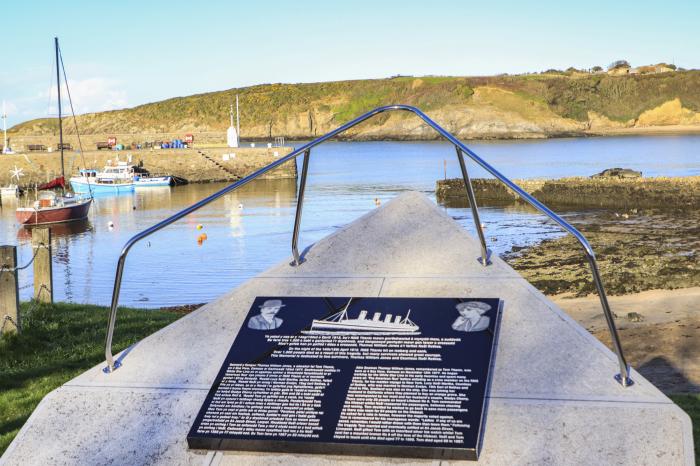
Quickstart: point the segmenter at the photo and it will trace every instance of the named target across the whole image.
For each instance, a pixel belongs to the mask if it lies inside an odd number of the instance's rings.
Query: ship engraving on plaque
[[[373,312],[371,318],[368,318],[369,311],[365,309],[360,310],[358,315],[354,318],[349,317],[348,312],[352,299],[350,299],[343,310],[324,319],[317,320],[313,319],[310,330],[303,332],[309,334],[320,334],[328,332],[342,332],[348,334],[411,334],[418,335],[421,328],[409,319],[410,313],[410,309],[406,312],[405,316],[388,313],[382,315],[382,312]]]

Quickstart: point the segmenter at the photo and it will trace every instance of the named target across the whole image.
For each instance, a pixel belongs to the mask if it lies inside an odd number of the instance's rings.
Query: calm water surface
[[[254,182],[154,235],[133,248],[127,261],[120,304],[141,307],[157,307],[209,301],[272,265],[288,258],[298,186],[294,180]],[[387,201],[404,191],[419,190],[434,199],[435,180],[444,177],[444,159],[448,177],[460,176],[453,149],[447,144],[435,142],[333,142],[321,146],[312,153],[300,242],[302,248],[320,239],[375,207],[374,198]],[[126,196],[97,198],[86,223],[53,226],[55,300],[109,304],[117,257],[122,246],[132,235],[221,188],[226,184],[194,184],[170,189],[150,188]],[[645,176],[677,176],[700,175],[700,135],[627,137],[500,142],[469,142],[469,146],[509,178],[553,178],[565,176],[586,176],[611,167],[626,167],[642,171]],[[507,251],[514,245],[528,245],[560,234],[559,230],[540,215],[522,207],[481,208],[489,245],[497,254]],[[0,244],[19,244],[19,262],[24,265],[31,257],[30,234],[15,222],[13,204],[6,202],[0,211]],[[448,213],[473,233],[469,209],[446,209]],[[19,273],[22,299],[29,299],[31,292],[31,268]],[[470,165],[473,176],[485,176],[481,169]],[[209,238],[199,246],[197,238],[203,231]]]

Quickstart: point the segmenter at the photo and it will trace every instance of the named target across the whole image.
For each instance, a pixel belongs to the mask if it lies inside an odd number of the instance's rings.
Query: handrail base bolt
[[[622,385],[624,387],[629,387],[633,385],[634,385],[634,381],[629,377],[623,377],[622,374],[616,374],[614,377],[616,381]]]
[[[114,363],[114,367],[113,368],[108,365],[107,366],[103,368],[103,372],[107,374],[114,372],[114,371],[120,367],[121,367],[121,363],[119,361],[115,361]]]
[[[477,257],[477,261],[483,266],[487,266],[492,264],[492,261],[490,260],[492,252],[489,248],[486,254],[486,260],[484,264],[483,256],[481,256]]]

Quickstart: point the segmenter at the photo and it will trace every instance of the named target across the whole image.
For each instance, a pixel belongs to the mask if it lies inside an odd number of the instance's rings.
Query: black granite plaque
[[[352,298],[258,297],[253,304],[187,437],[189,447],[199,449],[280,451],[287,452],[417,457],[451,459],[478,459],[492,360],[497,337],[502,304],[499,299],[409,298]]]

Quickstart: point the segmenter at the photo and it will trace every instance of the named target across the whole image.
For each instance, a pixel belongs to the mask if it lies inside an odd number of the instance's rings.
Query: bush
[[[608,65],[608,70],[610,70],[622,68],[630,68],[631,66],[628,61],[624,60],[618,60]]]

